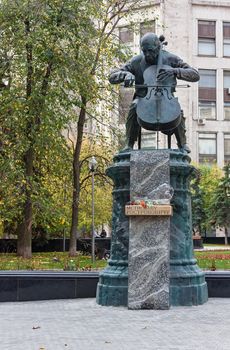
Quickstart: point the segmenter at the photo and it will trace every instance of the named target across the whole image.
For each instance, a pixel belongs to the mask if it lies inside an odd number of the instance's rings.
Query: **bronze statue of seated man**
[[[121,68],[113,70],[109,78],[110,84],[116,84],[124,82],[124,87],[131,87],[135,83],[135,91],[132,104],[130,106],[126,123],[126,145],[124,150],[132,150],[134,145],[137,140],[140,129],[140,126],[138,122],[137,107],[138,99],[145,97],[146,93],[146,88],[143,88],[144,80],[144,73],[149,67],[153,66],[158,67],[160,58],[163,69],[158,70],[156,78],[158,83],[162,83],[171,77],[175,79],[175,84],[171,89],[172,95],[175,91],[176,83],[176,79],[179,79],[190,82],[197,82],[199,79],[199,74],[197,70],[191,67],[180,58],[177,56],[166,51],[161,48],[164,40],[163,36],[159,38],[155,33],[146,33],[141,40],[141,47],[142,53],[133,57],[131,60],[124,64]],[[175,129],[171,130],[171,134],[175,134],[177,142],[178,148],[188,153],[191,152],[186,142],[186,138],[185,119],[181,110],[180,122]]]

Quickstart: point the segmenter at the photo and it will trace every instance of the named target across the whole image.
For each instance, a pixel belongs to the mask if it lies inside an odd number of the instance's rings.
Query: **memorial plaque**
[[[147,208],[143,208],[142,206],[138,205],[126,205],[125,208],[125,214],[128,216],[171,216],[172,214],[172,206],[170,205],[155,205],[151,207]]]

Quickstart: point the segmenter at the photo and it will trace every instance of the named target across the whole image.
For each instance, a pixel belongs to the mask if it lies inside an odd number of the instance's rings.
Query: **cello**
[[[161,45],[158,57],[157,65],[151,65],[143,72],[144,82],[143,87],[146,87],[146,93],[145,97],[139,97],[137,101],[137,105],[136,109],[137,113],[137,119],[140,126],[147,130],[160,131],[167,135],[171,135],[176,127],[181,123],[181,108],[177,98],[173,94],[177,85],[176,78],[173,76],[167,78],[162,81],[158,81],[157,76],[163,70],[172,67],[162,64],[162,46],[168,44],[164,42],[164,38],[162,35],[160,38]]]

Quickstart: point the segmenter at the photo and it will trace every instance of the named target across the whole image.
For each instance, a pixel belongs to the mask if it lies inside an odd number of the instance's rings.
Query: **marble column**
[[[129,254],[128,275],[128,305],[129,309],[169,309],[169,250],[170,228],[170,216],[135,216],[130,218]],[[167,197],[166,191],[170,188],[169,153],[166,151],[159,151],[156,153],[145,151],[139,151],[131,153],[130,170],[130,197],[132,201],[135,198],[142,198],[146,197],[151,200],[160,199]]]

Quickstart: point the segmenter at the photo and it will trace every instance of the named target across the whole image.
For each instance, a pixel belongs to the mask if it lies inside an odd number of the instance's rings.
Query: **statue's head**
[[[150,64],[155,62],[157,56],[158,56],[160,49],[160,41],[157,35],[153,33],[146,33],[141,39],[141,48],[146,60],[146,62],[150,63]]]

